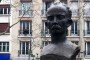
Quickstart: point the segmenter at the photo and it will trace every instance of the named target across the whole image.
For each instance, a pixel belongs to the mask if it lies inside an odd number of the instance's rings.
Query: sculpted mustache
[[[51,30],[52,29],[61,29],[63,27],[60,25],[53,25],[53,24],[49,26]]]

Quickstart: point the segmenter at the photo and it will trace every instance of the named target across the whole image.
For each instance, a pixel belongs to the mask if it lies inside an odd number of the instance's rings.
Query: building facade
[[[0,35],[0,54],[5,53],[7,54],[8,53],[10,57],[10,59],[15,60],[22,59],[26,60],[35,58],[39,58],[40,57],[40,53],[42,50],[43,46],[44,46],[50,43],[50,35],[49,31],[45,25],[45,21],[47,20],[45,15],[48,8],[54,1],[55,0],[7,0],[2,0],[0,4],[0,33],[7,31],[4,35]],[[84,59],[90,59],[90,28],[90,0],[59,0],[63,3],[67,4],[70,8],[72,12],[72,18],[73,22],[72,26],[69,27],[67,33],[67,39],[78,45],[80,45],[81,50],[79,55],[77,56]],[[9,26],[11,26],[10,29],[7,30],[8,25]],[[32,57],[29,57],[30,56]]]
[[[9,25],[10,27],[10,1],[8,1],[4,0],[0,2],[0,59],[3,60],[3,59],[6,60],[6,59],[10,59],[10,58],[11,46],[10,48],[11,44],[11,40],[10,33],[10,29],[6,29],[8,28]],[[5,33],[5,35],[1,34],[4,33]]]

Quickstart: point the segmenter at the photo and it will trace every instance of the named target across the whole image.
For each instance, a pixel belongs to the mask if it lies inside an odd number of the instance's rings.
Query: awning
[[[0,60],[10,60],[10,54],[8,53],[0,53]]]

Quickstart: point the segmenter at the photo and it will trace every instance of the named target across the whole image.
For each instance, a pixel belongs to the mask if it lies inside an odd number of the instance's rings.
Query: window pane
[[[26,2],[25,3],[21,3],[21,9],[19,13],[21,14],[19,15],[24,15],[22,14],[26,15],[30,15],[31,17],[32,11],[32,3],[28,2],[30,3]]]
[[[84,15],[88,15],[86,16],[90,15],[90,2],[85,2],[84,9]]]
[[[0,42],[0,52],[9,52],[9,42]]]
[[[0,8],[0,14],[3,14],[3,8]]]
[[[87,54],[90,55],[90,42],[87,42],[87,52],[88,50]]]
[[[5,46],[3,46],[3,52],[5,52]]]
[[[78,3],[76,2],[71,2],[70,8],[72,12],[73,17],[74,16],[77,16],[78,14]]]
[[[42,9],[42,15],[45,15],[47,10],[50,6],[52,2],[43,2]]]
[[[0,44],[0,52],[2,52],[2,48]]]
[[[87,34],[90,34],[90,21],[85,22],[87,23]]]
[[[8,14],[10,14],[10,8],[8,8]]]
[[[28,54],[29,46],[29,41],[22,41],[24,42],[20,42],[20,55],[21,53],[24,54]],[[21,46],[22,46],[22,47],[21,48]],[[21,49],[22,49],[22,50],[21,51]]]
[[[7,52],[9,52],[9,46],[7,46]]]
[[[73,43],[77,45],[78,45],[78,41],[70,41]]]
[[[45,46],[51,43],[51,41],[43,41],[42,44],[42,46]]]
[[[4,8],[4,14],[7,14],[7,8]]]
[[[2,45],[1,41],[0,43],[0,47]]]
[[[73,34],[77,34],[78,33],[77,30],[77,21],[74,21],[72,25],[71,26],[71,33]]]
[[[61,2],[67,4],[67,0],[60,0]]]
[[[24,34],[25,35],[30,34],[31,36],[32,26],[32,22],[28,21],[20,21],[20,34]]]

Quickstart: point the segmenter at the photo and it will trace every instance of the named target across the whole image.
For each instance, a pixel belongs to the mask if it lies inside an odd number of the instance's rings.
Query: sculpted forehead
[[[66,7],[62,4],[61,3],[57,5],[52,5],[48,8],[47,13],[47,17],[48,15],[59,14],[66,15],[67,13],[67,7]]]

